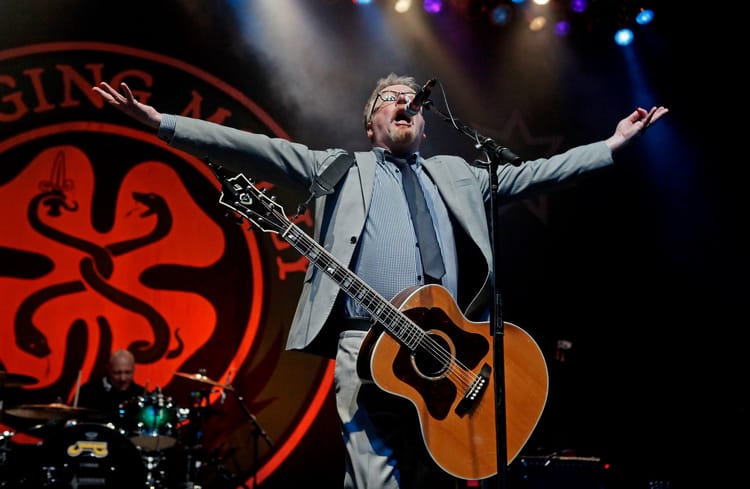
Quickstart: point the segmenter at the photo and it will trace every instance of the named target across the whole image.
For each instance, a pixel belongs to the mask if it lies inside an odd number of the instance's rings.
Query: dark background
[[[740,242],[745,160],[741,138],[732,135],[729,109],[744,105],[745,88],[734,90],[740,45],[732,43],[733,30],[724,26],[732,12],[707,13],[708,6],[676,6],[671,2],[651,2],[657,17],[651,25],[637,29],[637,41],[626,50],[612,43],[612,28],[637,6],[633,1],[591,2],[591,12],[566,39],[525,31],[519,9],[508,27],[491,26],[484,16],[450,5],[439,16],[427,17],[417,1],[408,15],[394,16],[388,1],[360,7],[348,1],[135,1],[120,3],[77,0],[0,2],[0,50],[51,41],[102,41],[131,46],[185,60],[236,87],[270,114],[294,140],[316,148],[341,147],[356,151],[369,147],[361,123],[362,107],[376,79],[391,71],[412,74],[419,80],[439,79],[432,98],[438,108],[445,109],[444,94],[454,115],[528,160],[610,136],[617,121],[639,106],[666,105],[671,113],[617,156],[618,166],[572,185],[552,191],[543,198],[503,207],[499,213],[498,276],[505,318],[531,333],[543,349],[550,371],[550,394],[545,411],[523,454],[530,455],[570,454],[599,457],[612,464],[608,477],[611,487],[648,488],[653,481],[670,481],[673,487],[689,487],[700,479],[715,488],[738,475],[747,452],[747,404],[744,400],[747,321],[740,306],[746,287],[745,246]],[[269,487],[291,487],[313,482],[337,488],[342,474],[342,456],[334,409],[330,406],[284,468],[263,484]],[[423,154],[458,153],[470,159],[481,156],[469,140],[433,114],[427,114],[428,138]],[[563,360],[556,355],[559,339],[572,343]]]

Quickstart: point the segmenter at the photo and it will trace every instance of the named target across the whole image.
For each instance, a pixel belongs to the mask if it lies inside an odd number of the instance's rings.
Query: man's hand
[[[648,128],[669,111],[666,107],[660,106],[658,107],[654,106],[648,111],[639,107],[632,113],[620,121],[617,125],[614,134],[605,141],[612,151],[619,149],[636,136],[644,133]]]
[[[154,129],[158,129],[161,122],[161,113],[157,111],[154,107],[142,103],[136,100],[132,92],[125,82],[121,83],[119,92],[106,82],[100,82],[98,86],[93,86],[93,91],[101,96],[103,100],[134,119]]]

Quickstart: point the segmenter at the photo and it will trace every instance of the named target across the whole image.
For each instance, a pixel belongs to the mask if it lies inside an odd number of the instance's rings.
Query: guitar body
[[[364,379],[370,379],[383,390],[410,400],[415,406],[425,444],[431,456],[442,469],[456,477],[471,480],[486,478],[497,474],[497,453],[495,415],[495,396],[493,340],[489,324],[469,321],[465,319],[447,290],[437,284],[405,289],[391,301],[405,315],[426,332],[429,339],[413,351],[377,325],[370,330],[362,345],[358,361],[358,372]],[[504,322],[504,370],[506,421],[506,448],[508,464],[515,458],[529,438],[541,416],[548,394],[548,372],[542,352],[531,336],[515,325]],[[435,358],[433,345],[448,353]],[[483,386],[478,393],[473,388],[477,382]]]

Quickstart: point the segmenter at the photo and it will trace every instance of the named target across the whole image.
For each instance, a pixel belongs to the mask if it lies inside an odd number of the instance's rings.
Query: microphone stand
[[[271,449],[275,446],[265,431],[261,426],[257,419],[251,412],[244,402],[243,396],[236,391],[232,385],[226,385],[224,390],[233,394],[245,414],[250,420],[253,426],[253,445],[254,449],[253,458],[253,469],[252,473],[253,487],[257,487],[257,480],[259,437],[263,438]]]
[[[489,163],[476,163],[472,165],[487,168],[490,182],[490,195],[489,230],[493,260],[493,268],[489,271],[493,301],[490,311],[489,325],[493,339],[494,349],[494,358],[495,404],[496,408],[495,421],[497,457],[497,487],[501,489],[506,488],[507,476],[507,445],[505,389],[504,350],[504,324],[502,316],[502,299],[497,286],[495,272],[497,267],[495,262],[496,244],[498,240],[495,222],[496,214],[497,168],[501,165],[510,164],[517,165],[521,163],[521,159],[506,147],[502,147],[490,138],[483,136],[459,120],[448,116],[433,107],[432,101],[424,100],[422,107],[427,110],[432,110],[438,114],[447,122],[474,141],[476,149],[482,149],[489,157]]]

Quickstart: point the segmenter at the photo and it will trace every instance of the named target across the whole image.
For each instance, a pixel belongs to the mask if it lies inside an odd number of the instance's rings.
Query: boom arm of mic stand
[[[238,393],[236,389],[232,388],[230,389],[225,389],[232,393],[238,401],[244,413],[245,413],[252,423],[256,433],[262,437],[266,442],[271,449],[275,446],[265,431],[261,426],[257,419],[250,411],[244,402],[244,398]]]
[[[508,148],[500,145],[492,139],[481,134],[458,119],[450,117],[435,108],[428,99],[423,105],[424,109],[432,110],[442,117],[444,121],[449,123],[460,132],[468,136],[474,143],[475,148],[484,150],[493,161],[498,164],[505,164],[518,165],[522,163],[522,159]]]
[[[249,408],[245,405],[243,396],[238,393],[236,389],[228,383],[224,390],[227,390],[234,395],[243,411],[250,420],[254,428],[253,435],[253,441],[254,447],[253,454],[252,473],[253,487],[257,487],[258,455],[259,450],[258,443],[258,438],[262,437],[271,449],[274,447],[273,443],[261,426],[256,417],[250,412]]]

